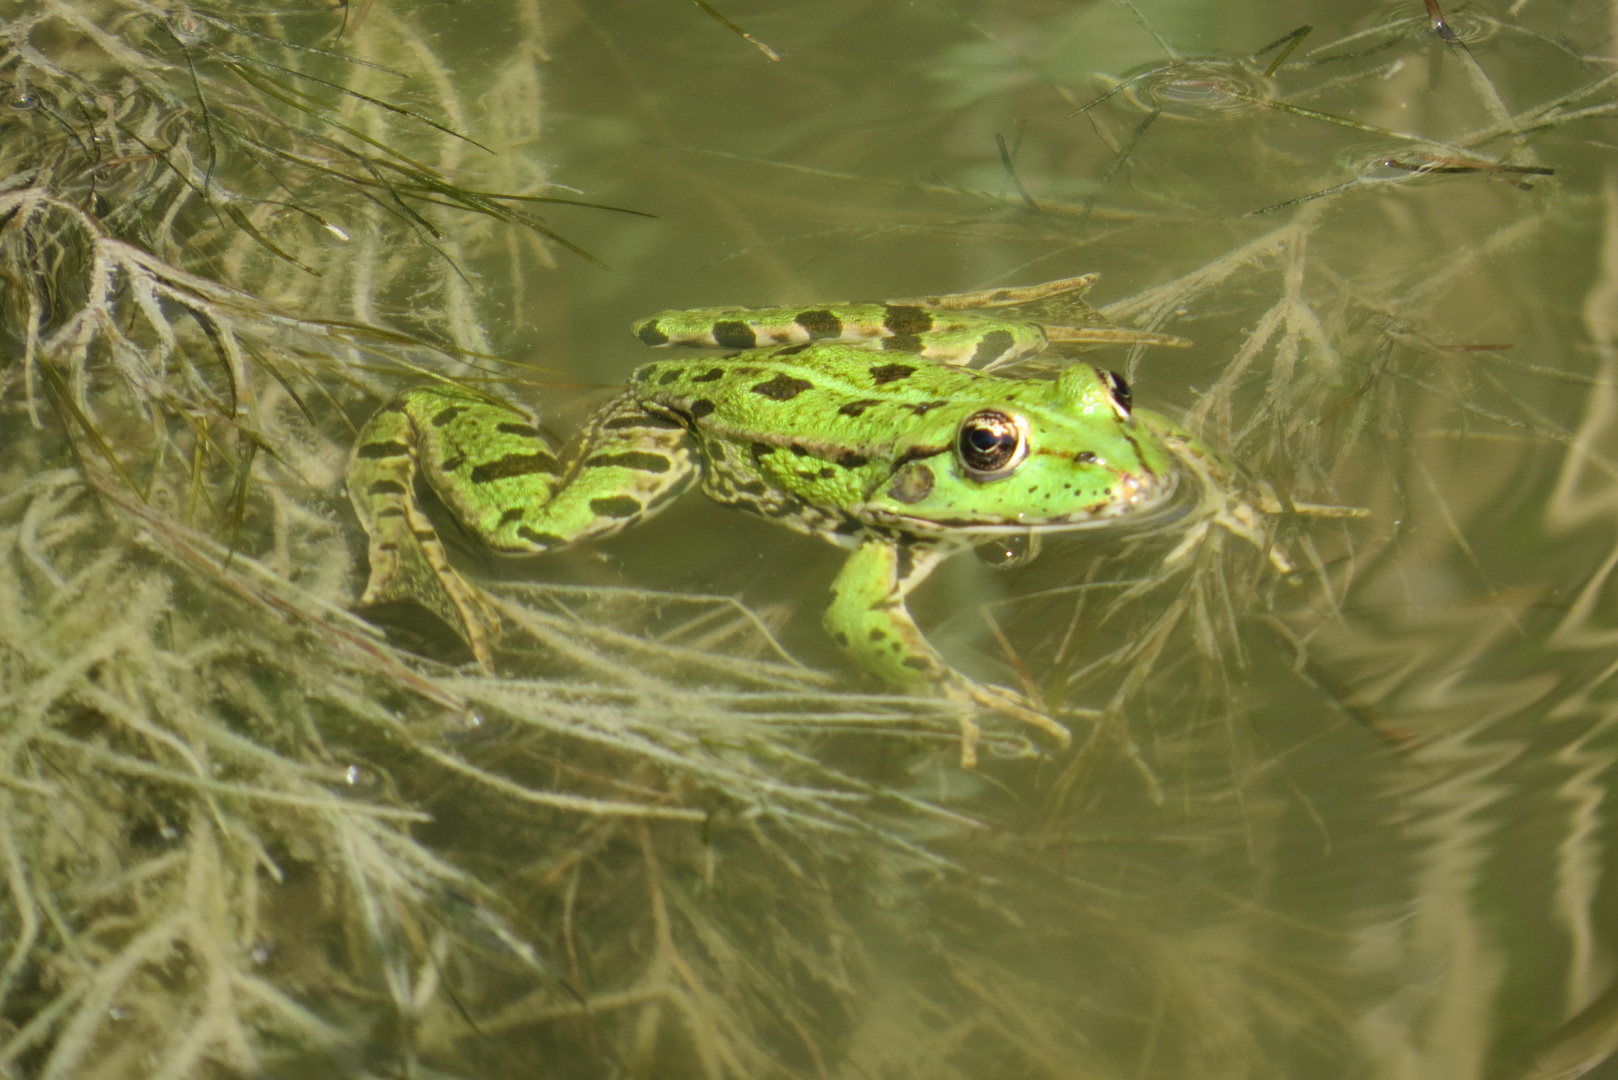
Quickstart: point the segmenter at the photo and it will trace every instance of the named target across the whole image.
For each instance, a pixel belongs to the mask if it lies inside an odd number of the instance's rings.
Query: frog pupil
[[[978,413],[968,418],[962,427],[958,445],[962,463],[970,473],[981,474],[994,473],[1004,469],[1016,460],[1021,447],[1022,435],[1020,427],[1009,415],[990,410]]]

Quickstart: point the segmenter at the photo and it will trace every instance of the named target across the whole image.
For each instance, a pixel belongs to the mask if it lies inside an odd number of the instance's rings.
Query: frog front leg
[[[946,546],[923,542],[870,539],[864,542],[846,561],[832,587],[832,601],[823,618],[828,631],[861,667],[895,686],[911,691],[940,691],[958,703],[985,707],[1014,717],[1048,732],[1064,747],[1070,743],[1070,732],[1020,695],[1002,687],[979,684],[951,667],[928,641],[910,615],[905,598],[953,550]],[[969,712],[960,714],[962,768],[975,768],[980,728]]]
[[[347,484],[352,503],[369,539],[370,577],[358,606],[367,609],[406,601],[427,608],[461,636],[482,667],[493,668],[486,628],[495,619],[475,592],[450,565],[435,529],[416,501],[415,486],[418,470],[460,524],[490,547],[505,554],[539,554],[615,533],[657,513],[696,477],[698,466],[680,423],[648,411],[630,395],[622,395],[597,411],[562,456],[555,455],[528,417],[476,395],[443,387],[423,387],[411,390],[380,410],[361,431],[348,471]]]

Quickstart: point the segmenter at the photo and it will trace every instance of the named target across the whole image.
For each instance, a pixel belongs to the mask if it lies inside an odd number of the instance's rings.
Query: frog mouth
[[[873,509],[867,513],[871,521],[917,533],[970,534],[983,537],[1063,532],[1090,529],[1128,527],[1156,528],[1169,524],[1188,513],[1196,504],[1195,498],[1181,497],[1186,489],[1196,485],[1182,485],[1176,471],[1166,475],[1120,476],[1108,497],[1065,514],[1033,519],[1009,520],[1003,517],[921,517],[889,509]]]

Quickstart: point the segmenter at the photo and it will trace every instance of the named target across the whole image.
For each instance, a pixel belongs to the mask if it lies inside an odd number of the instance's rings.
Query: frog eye
[[[971,477],[978,480],[991,480],[1006,476],[1027,454],[1027,439],[1023,424],[1016,417],[994,410],[983,410],[968,417],[961,426],[957,442],[957,450],[962,465]]]
[[[1130,419],[1132,406],[1132,393],[1126,380],[1116,372],[1106,371],[1100,373],[1112,396],[1113,402],[1122,419],[1126,420]]]

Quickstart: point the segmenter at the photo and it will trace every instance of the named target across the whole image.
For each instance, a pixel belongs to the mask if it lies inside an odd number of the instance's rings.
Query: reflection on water
[[[1617,12],[1604,0],[1253,4],[1183,1],[719,4],[752,43],[693,4],[558,0],[513,19],[497,65],[485,10],[366,15],[340,39],[287,30],[425,75],[427,97],[504,163],[438,150],[443,174],[658,215],[567,217],[551,224],[613,270],[512,235],[526,221],[505,210],[431,234],[412,220],[457,198],[415,175],[409,214],[366,196],[340,221],[298,219],[327,285],[205,231],[208,267],[324,324],[257,323],[189,280],[213,318],[197,354],[241,346],[242,450],[211,450],[221,379],[182,408],[151,388],[173,342],[144,339],[106,363],[132,388],[99,408],[109,434],[167,424],[183,451],[125,461],[144,489],[76,479],[94,444],[9,448],[0,529],[12,762],[1,773],[0,859],[11,893],[0,919],[0,1070],[64,1077],[116,1040],[162,1047],[164,1076],[319,1066],[355,1075],[1098,1078],[1290,1076],[1531,1080],[1603,1074],[1618,1051],[1618,925],[1611,802],[1618,667],[1618,138]],[[337,468],[355,421],[428,369],[504,388],[564,430],[641,361],[629,320],[668,307],[900,298],[1041,281],[1101,271],[1090,300],[1114,323],[1192,339],[1190,350],[1113,347],[1086,357],[1126,375],[1140,404],[1183,421],[1275,494],[1255,544],[1227,532],[1054,536],[993,575],[957,558],[911,602],[932,640],[965,671],[1039,696],[1075,730],[1073,749],[1045,755],[999,724],[976,772],[962,772],[949,708],[860,685],[817,626],[836,551],[697,499],[600,548],[513,567],[458,553],[508,632],[498,675],[442,666],[388,646],[342,612],[359,579]],[[169,292],[106,300],[132,341],[182,299]],[[19,376],[3,407],[19,432],[47,394]],[[354,331],[359,322],[407,328],[438,343],[435,352]],[[210,531],[200,476],[209,453],[227,484]],[[55,817],[40,811],[76,775],[91,795]],[[543,17],[542,111],[531,79]],[[98,541],[90,506],[122,524]],[[96,380],[90,352],[62,383]],[[44,99],[19,82],[13,113]]]

